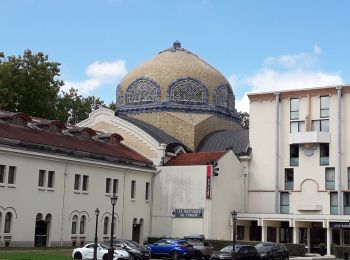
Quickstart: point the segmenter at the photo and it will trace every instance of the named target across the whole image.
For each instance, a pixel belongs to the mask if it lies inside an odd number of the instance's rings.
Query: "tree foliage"
[[[50,62],[47,55],[40,52],[34,54],[29,50],[25,50],[22,56],[6,56],[0,52],[0,109],[15,112],[22,112],[32,116],[50,119],[57,119],[64,123],[75,124],[87,118],[90,113],[102,106],[105,106],[104,102],[99,98],[92,96],[84,97],[78,93],[76,89],[72,88],[67,92],[60,92],[60,87],[64,85],[64,81],[57,78],[60,76],[60,63],[56,62]],[[115,110],[115,104],[113,101],[108,107]]]
[[[23,56],[11,56],[5,57],[2,52],[0,56],[0,109],[16,112],[19,111],[34,116],[46,118],[51,118],[55,117],[55,108],[57,97],[60,87],[64,84],[62,80],[56,79],[60,74],[59,63],[48,61],[48,56],[40,52],[34,54],[29,50],[25,50]]]
[[[249,113],[245,112],[238,112],[239,114],[239,121],[240,125],[244,128],[242,129],[249,129]]]

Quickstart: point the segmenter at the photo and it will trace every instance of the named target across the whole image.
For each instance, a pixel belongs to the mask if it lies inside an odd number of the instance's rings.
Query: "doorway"
[[[45,247],[48,245],[49,237],[49,230],[51,219],[51,215],[49,214],[46,215],[45,219],[43,219],[43,215],[40,213],[38,213],[36,217],[35,231],[35,235],[34,242],[35,247]]]
[[[137,223],[137,219],[135,218],[133,219],[132,234],[132,240],[138,243],[140,243],[140,234],[141,224],[139,224]]]

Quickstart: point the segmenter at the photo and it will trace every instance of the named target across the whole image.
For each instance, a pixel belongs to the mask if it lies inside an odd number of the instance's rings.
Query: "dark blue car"
[[[189,259],[194,255],[193,246],[186,241],[187,240],[173,239],[163,239],[158,241],[153,244],[148,244],[147,246],[150,250],[152,259],[154,257],[170,257],[174,260],[178,260],[181,258]]]

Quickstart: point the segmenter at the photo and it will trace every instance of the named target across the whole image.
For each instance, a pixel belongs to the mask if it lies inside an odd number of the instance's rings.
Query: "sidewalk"
[[[331,255],[320,256],[319,254],[306,254],[305,257],[290,257],[291,260],[303,260],[301,259],[315,260],[319,259],[324,260],[329,260],[327,259],[336,260],[340,258],[335,258],[335,256]]]

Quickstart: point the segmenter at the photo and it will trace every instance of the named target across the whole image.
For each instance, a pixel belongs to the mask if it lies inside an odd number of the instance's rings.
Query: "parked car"
[[[255,246],[257,249],[260,255],[261,259],[265,259],[282,260],[288,260],[289,258],[289,254],[288,250],[283,244],[279,244],[271,242],[262,242],[264,243],[260,243]]]
[[[72,258],[75,259],[83,259],[81,260],[89,259],[93,259],[94,245],[94,243],[90,243],[83,246],[84,247],[75,248],[72,253]],[[106,244],[97,244],[97,259],[100,260],[108,260],[108,249],[110,247]],[[127,260],[129,259],[129,255],[127,251],[123,250],[116,249],[115,251],[114,249],[114,255],[113,260]]]
[[[213,247],[209,242],[205,240],[205,236],[203,235],[191,235],[187,236],[184,236],[184,239],[189,243],[193,245],[194,249],[194,257],[198,259],[205,258],[206,260],[210,259],[211,256],[213,252]]]
[[[237,244],[235,245],[236,259],[239,260],[244,260],[242,259],[251,260],[256,260],[260,259],[260,256],[257,250],[254,246]],[[231,245],[226,247],[225,247],[219,251],[214,251],[212,256],[211,259],[216,260],[221,260],[232,259],[233,246]]]
[[[184,258],[189,259],[194,256],[193,248],[194,247],[185,240],[175,239],[163,239],[161,240],[160,240],[155,243],[146,245],[146,247],[150,249],[152,259],[154,257],[170,257],[174,260],[179,260],[180,258]]]
[[[139,244],[134,241],[130,240],[115,240],[114,243],[116,246],[117,247],[121,248],[129,253],[129,260],[146,260],[150,259],[151,253],[150,255],[150,250],[146,247]]]

